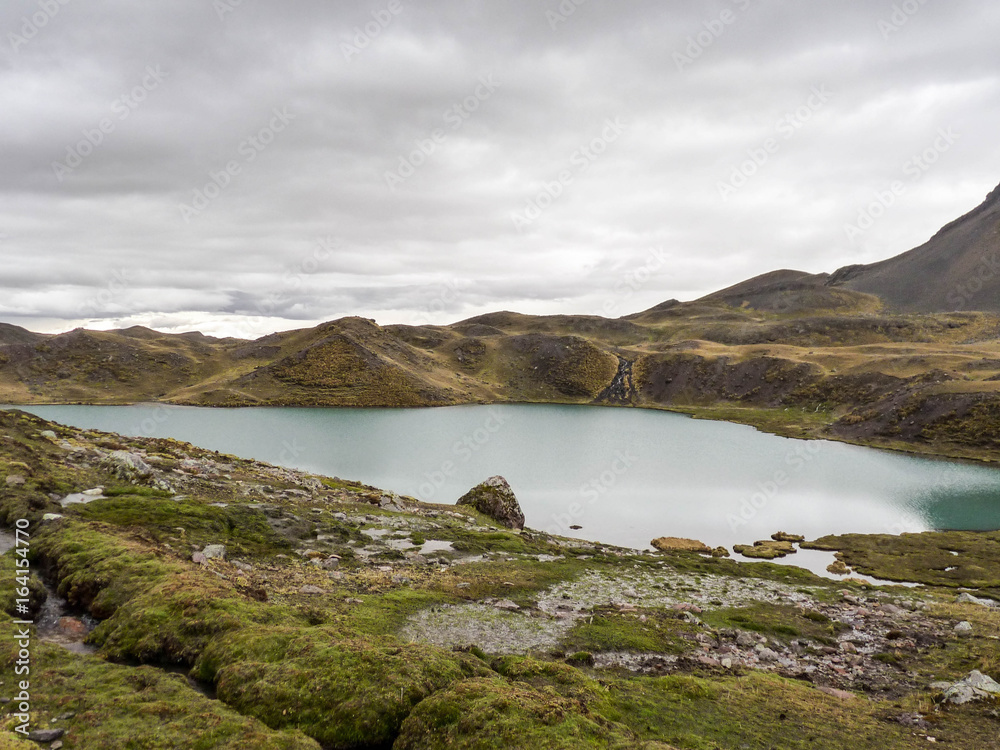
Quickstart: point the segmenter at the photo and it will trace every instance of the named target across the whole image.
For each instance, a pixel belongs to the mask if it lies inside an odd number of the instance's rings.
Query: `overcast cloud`
[[[788,267],[817,272],[892,256],[922,243],[942,225],[974,207],[1000,182],[1000,7],[987,1],[926,0],[807,3],[790,0],[636,2],[601,0],[482,1],[178,0],[155,4],[121,0],[5,0],[0,12],[0,321],[46,331],[134,325],[251,337],[348,315],[370,316],[382,323],[449,322],[498,308],[533,313],[629,314],[670,298],[691,299],[768,270]]]

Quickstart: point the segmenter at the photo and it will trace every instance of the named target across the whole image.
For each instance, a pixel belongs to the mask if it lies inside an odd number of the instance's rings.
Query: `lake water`
[[[466,406],[444,408],[379,410],[303,408],[208,409],[154,405],[130,406],[33,406],[20,408],[61,423],[137,436],[172,437],[214,450],[365,483],[431,502],[451,504],[476,483],[498,473],[507,478],[519,499],[530,528],[642,549],[656,536],[697,538],[712,546],[754,542],[780,530],[813,538],[830,533],[895,533],[939,529],[1000,530],[1000,470],[964,463],[937,461],[825,441],[800,441],[769,435],[741,425],[693,419],[672,413],[638,409],[540,405]]]

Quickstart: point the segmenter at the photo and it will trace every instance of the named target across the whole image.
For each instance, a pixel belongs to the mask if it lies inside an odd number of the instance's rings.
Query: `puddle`
[[[455,551],[452,543],[447,541],[429,540],[424,543],[419,552],[422,555],[426,555],[434,553]]]
[[[802,549],[796,546],[798,550],[795,554],[769,561],[777,564],[788,565],[803,568],[821,577],[837,581],[842,581],[848,579],[862,580],[873,585],[884,586],[900,586],[908,588],[916,588],[922,584],[890,581],[861,574],[853,571],[845,575],[838,575],[830,573],[826,568],[837,560],[833,551]],[[735,553],[733,559],[740,562],[761,562]]]

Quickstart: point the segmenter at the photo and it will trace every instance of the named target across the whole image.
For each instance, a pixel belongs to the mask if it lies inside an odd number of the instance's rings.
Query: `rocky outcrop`
[[[712,549],[702,542],[697,540],[669,537],[663,537],[652,540],[650,544],[656,549],[663,552],[676,551],[685,551],[703,554],[712,554]]]
[[[506,479],[500,476],[494,476],[473,488],[458,500],[457,505],[467,505],[488,516],[504,526],[513,529],[523,529],[525,518],[516,497]]]

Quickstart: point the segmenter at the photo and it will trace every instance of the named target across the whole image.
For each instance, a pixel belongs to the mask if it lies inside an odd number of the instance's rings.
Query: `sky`
[[[168,332],[193,331],[250,338],[356,314],[390,324],[445,324],[494,310],[624,316],[673,298],[689,300],[779,267],[819,272],[890,257],[927,241],[941,226],[975,207],[1000,180],[1000,5],[988,2],[925,0],[807,3],[792,0],[640,1],[618,0],[379,0],[373,3],[326,0],[176,0],[158,4],[121,0],[4,0],[0,16],[0,321],[43,332],[142,325]]]

